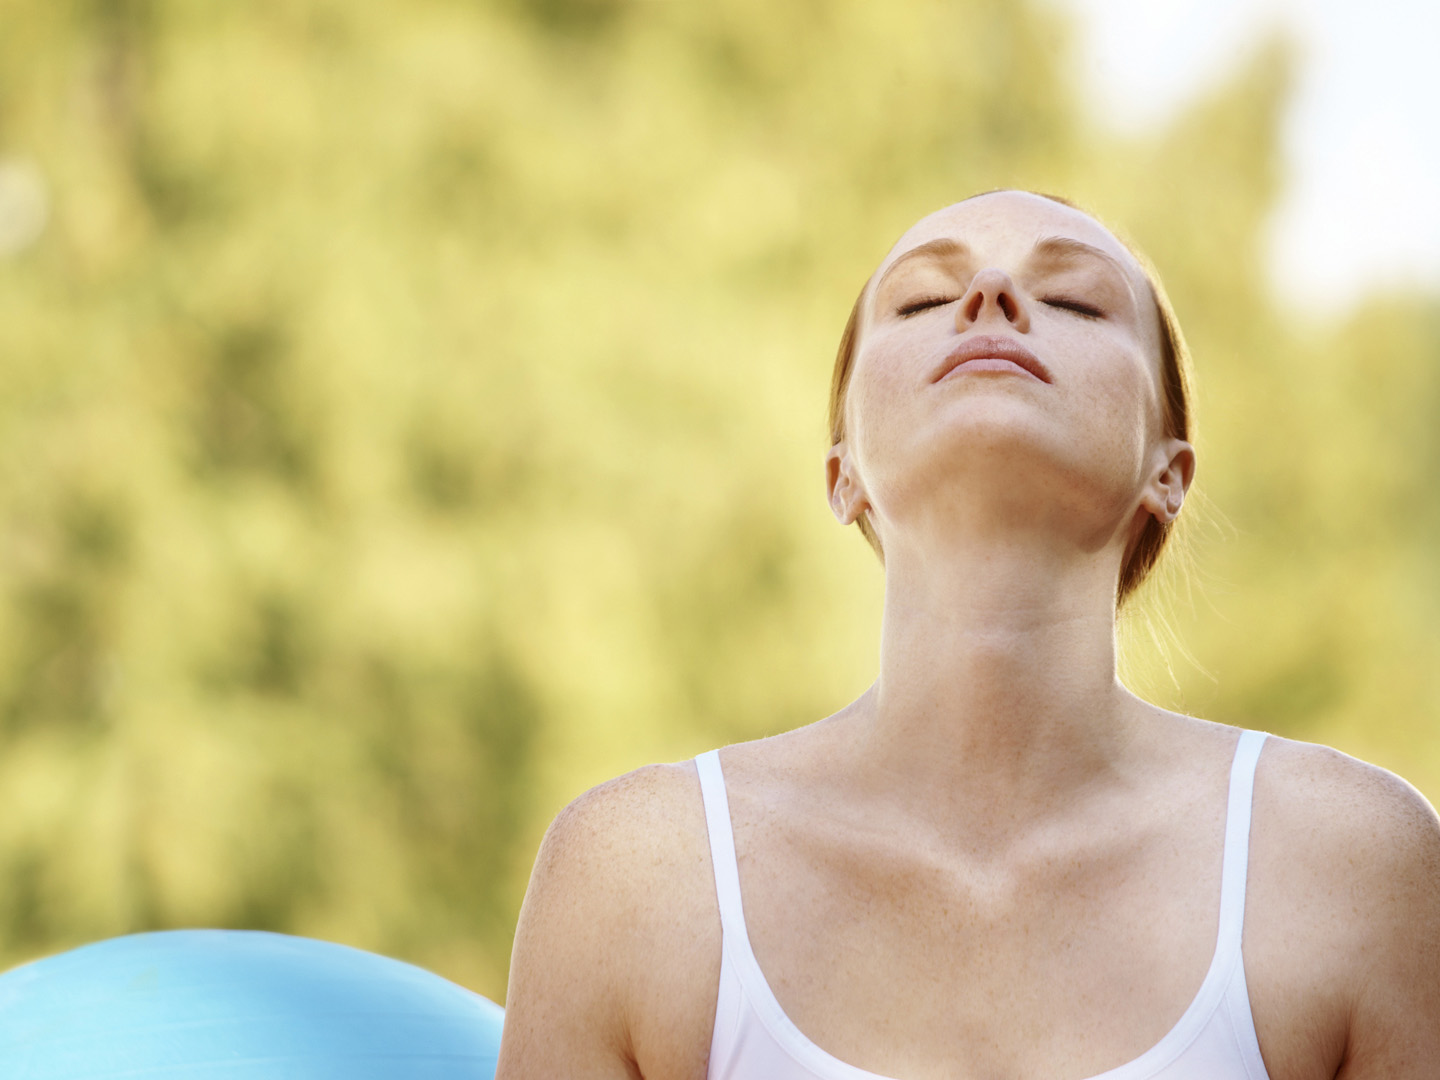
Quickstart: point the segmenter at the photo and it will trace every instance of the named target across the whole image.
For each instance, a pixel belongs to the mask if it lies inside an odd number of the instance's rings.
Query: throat
[[[1114,569],[1094,558],[1040,566],[1030,552],[999,551],[974,559],[948,559],[938,570],[887,556],[886,601],[879,677],[858,710],[869,767],[912,798],[916,807],[939,807],[944,814],[962,813],[967,821],[1019,822],[1070,804],[1079,791],[1114,771],[1150,709],[1123,689],[1115,673]]]

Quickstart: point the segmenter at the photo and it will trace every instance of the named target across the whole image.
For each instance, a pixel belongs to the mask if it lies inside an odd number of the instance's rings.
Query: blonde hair
[[[1167,435],[1192,442],[1193,422],[1190,409],[1191,358],[1171,304],[1153,264],[1131,244],[1123,242],[1143,270],[1158,316],[1162,421]],[[829,428],[832,447],[845,438],[845,401],[855,357],[864,305],[873,281],[873,274],[857,297],[841,337],[832,376],[829,403]],[[1117,586],[1117,607],[1136,591],[1155,566],[1174,527],[1174,523],[1162,523],[1151,516],[1123,559]],[[863,514],[856,521],[863,536],[883,561],[883,547],[867,515]],[[1083,212],[1087,212],[1066,198],[1039,192],[1026,192]]]

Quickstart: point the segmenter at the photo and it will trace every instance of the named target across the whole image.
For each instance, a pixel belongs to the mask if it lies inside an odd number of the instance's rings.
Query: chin
[[[1052,527],[1086,537],[1106,536],[1124,525],[1134,496],[1134,469],[1117,469],[1117,457],[1108,446],[1083,448],[1035,409],[985,403],[978,407],[946,410],[929,429],[916,432],[889,468],[872,476],[871,494],[893,520],[902,520],[917,512],[926,516],[943,505],[973,521],[977,515],[996,522],[1049,522]]]
[[[929,425],[918,430],[915,449],[923,454],[928,449],[933,455],[952,462],[958,457],[991,456],[1011,456],[1027,459],[1037,454],[1048,455],[1062,448],[1065,440],[1054,419],[1035,407],[1034,403],[1012,394],[987,394],[959,395],[938,411]]]

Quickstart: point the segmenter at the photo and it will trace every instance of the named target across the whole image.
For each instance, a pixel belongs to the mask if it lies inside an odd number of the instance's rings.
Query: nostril
[[[1020,325],[1025,321],[1025,312],[1022,304],[1013,291],[1013,282],[1003,271],[992,269],[979,272],[968,287],[958,313],[967,323],[979,322],[988,308],[998,309],[1004,319],[1011,324]]]
[[[984,295],[982,290],[973,290],[969,301],[965,306],[965,315],[968,320],[972,322],[978,319],[982,307],[984,303]]]

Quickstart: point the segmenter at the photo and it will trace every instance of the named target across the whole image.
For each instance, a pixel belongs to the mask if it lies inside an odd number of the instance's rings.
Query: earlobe
[[[843,525],[853,524],[869,506],[868,501],[845,442],[843,440],[831,447],[826,456],[827,491],[829,504],[836,519]]]
[[[1192,446],[1183,440],[1173,438],[1168,440],[1163,449],[1165,455],[1160,470],[1150,482],[1142,499],[1142,507],[1163,525],[1172,523],[1179,515],[1188,489],[1193,479],[1195,467],[1195,454]]]

